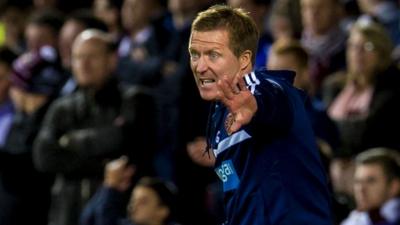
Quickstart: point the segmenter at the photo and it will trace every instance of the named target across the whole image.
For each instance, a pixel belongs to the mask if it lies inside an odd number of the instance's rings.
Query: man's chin
[[[216,100],[216,96],[214,95],[208,94],[210,93],[204,93],[200,92],[200,95],[203,100],[208,101],[212,101]]]

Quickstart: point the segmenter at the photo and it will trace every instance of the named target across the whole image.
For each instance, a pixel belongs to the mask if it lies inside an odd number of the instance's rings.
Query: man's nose
[[[199,58],[197,64],[196,68],[196,72],[201,73],[205,72],[207,70],[208,66],[208,64],[206,60],[205,61],[205,56],[204,58],[203,56]]]

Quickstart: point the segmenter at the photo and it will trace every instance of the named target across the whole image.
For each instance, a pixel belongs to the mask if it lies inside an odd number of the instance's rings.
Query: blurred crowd
[[[96,0],[74,1],[52,0],[0,0],[0,225],[19,225],[33,223],[43,225],[106,225],[119,224],[154,225],[161,224],[206,225],[221,224],[224,220],[220,187],[206,154],[198,154],[197,150],[206,148],[205,140],[207,117],[210,105],[200,99],[189,65],[188,43],[192,21],[198,12],[218,3],[239,7],[247,11],[259,27],[260,35],[255,68],[265,67],[272,70],[292,70],[296,72],[295,85],[310,95],[305,103],[332,191],[332,223],[340,225],[400,225],[400,155],[400,106],[400,0],[193,0]]]

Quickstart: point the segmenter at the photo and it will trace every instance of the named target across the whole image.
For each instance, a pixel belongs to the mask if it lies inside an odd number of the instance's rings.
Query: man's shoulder
[[[63,96],[61,96],[57,98],[52,102],[51,107],[53,109],[66,109],[73,108],[73,106],[77,104],[77,102],[81,101],[85,98],[83,98],[83,94],[78,91]]]
[[[276,82],[280,82],[283,81],[288,82],[291,84],[293,84],[295,76],[296,75],[294,71],[288,70],[274,70],[260,69],[255,71],[254,72],[255,76],[260,78],[258,79],[261,79],[272,80]]]

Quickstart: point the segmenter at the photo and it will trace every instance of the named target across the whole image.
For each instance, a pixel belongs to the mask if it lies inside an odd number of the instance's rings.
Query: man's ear
[[[251,58],[252,60],[252,52],[250,50],[246,50],[240,55],[239,59],[240,63],[240,70],[242,70],[242,71],[247,69],[247,68],[251,67],[252,62]]]

